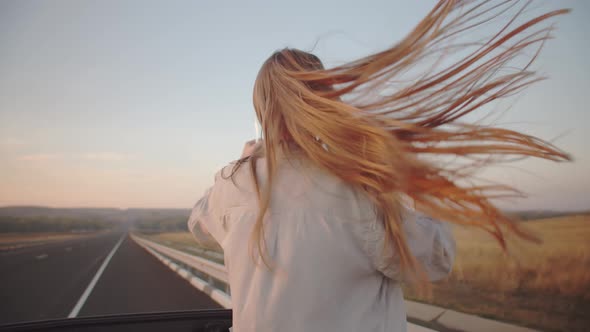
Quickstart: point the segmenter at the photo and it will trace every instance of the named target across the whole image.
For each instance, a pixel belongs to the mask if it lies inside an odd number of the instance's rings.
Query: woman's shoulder
[[[239,159],[230,162],[220,168],[215,174],[215,183],[221,185],[227,182],[234,182],[239,177],[243,177],[245,172],[251,168],[247,159]]]
[[[244,158],[229,162],[218,171],[215,176],[215,180],[216,186],[220,187],[226,194],[230,194],[232,192],[244,192],[249,193],[253,192],[252,162],[253,162],[252,158]],[[262,181],[263,183],[266,177],[265,163],[260,160],[256,160],[256,170],[258,182]]]

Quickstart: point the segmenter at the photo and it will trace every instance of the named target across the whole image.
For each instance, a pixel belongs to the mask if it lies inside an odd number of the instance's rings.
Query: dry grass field
[[[191,233],[187,232],[171,232],[151,234],[142,234],[141,236],[147,239],[149,239],[160,243],[178,246],[184,245],[188,246],[192,246],[192,245],[196,246],[196,242]]]
[[[418,297],[408,290],[408,297],[450,308],[487,317],[508,321],[548,331],[588,331],[590,322],[590,215],[572,215],[572,216],[544,219],[524,222],[525,227],[543,240],[543,244],[537,245],[511,239],[508,255],[504,254],[493,238],[485,233],[471,229],[455,228],[454,233],[457,244],[457,257],[452,275],[447,280],[434,285],[432,298]]]

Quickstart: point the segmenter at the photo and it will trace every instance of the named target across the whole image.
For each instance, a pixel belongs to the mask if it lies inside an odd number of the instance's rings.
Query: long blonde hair
[[[540,24],[568,10],[552,11],[514,26],[517,18],[522,16],[530,1],[517,8],[521,1],[475,1],[441,0],[406,37],[389,49],[330,69],[325,69],[319,59],[310,53],[288,48],[275,52],[263,65],[256,79],[253,96],[254,107],[264,133],[264,145],[249,158],[259,198],[259,213],[252,236],[264,263],[269,267],[264,240],[264,216],[271,203],[271,188],[277,165],[277,153],[291,154],[294,146],[311,162],[366,193],[374,203],[386,230],[386,244],[395,251],[404,270],[423,279],[420,267],[409,250],[402,229],[402,200],[409,197],[415,204],[416,210],[447,222],[478,227],[492,234],[504,249],[506,230],[530,241],[536,239],[520,229],[517,224],[492,203],[490,199],[513,194],[518,191],[508,186],[468,184],[475,171],[495,161],[495,156],[529,156],[558,161],[569,160],[569,156],[548,142],[519,132],[495,127],[458,122],[462,117],[497,99],[509,96],[540,79],[529,67],[549,35],[552,26]],[[486,39],[469,42],[452,43],[478,26],[492,22],[511,10],[516,10],[496,34]],[[256,175],[256,160],[264,155],[269,175],[265,187],[260,189]],[[454,156],[465,159],[457,168],[421,156]],[[399,83],[398,78],[413,70],[421,72],[419,77]],[[514,67],[513,59],[524,56],[529,58],[521,67]],[[459,56],[458,60],[441,67],[448,54]],[[432,58],[438,61],[431,68],[422,68]],[[486,158],[473,159],[478,155]]]

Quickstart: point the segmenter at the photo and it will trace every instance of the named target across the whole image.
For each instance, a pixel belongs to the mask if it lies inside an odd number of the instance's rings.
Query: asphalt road
[[[162,264],[123,233],[115,232],[88,238],[74,239],[6,252],[0,254],[0,324],[67,317],[72,314],[77,303],[81,304],[77,313],[77,317],[111,314],[220,308],[218,304],[192,286],[185,280]],[[93,287],[89,287],[109,255],[122,238],[124,238],[106,265]]]

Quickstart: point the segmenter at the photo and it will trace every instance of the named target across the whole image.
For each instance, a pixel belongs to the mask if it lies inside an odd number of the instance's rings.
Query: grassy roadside
[[[96,232],[90,233],[56,233],[52,232],[50,233],[0,233],[0,250],[16,247],[24,247],[44,243],[72,239],[96,234]]]
[[[188,232],[174,232],[156,233],[152,234],[148,233],[136,233],[141,237],[170,247],[190,254],[195,255],[223,264],[223,254],[220,248],[214,247],[204,247],[196,242],[192,234]]]

